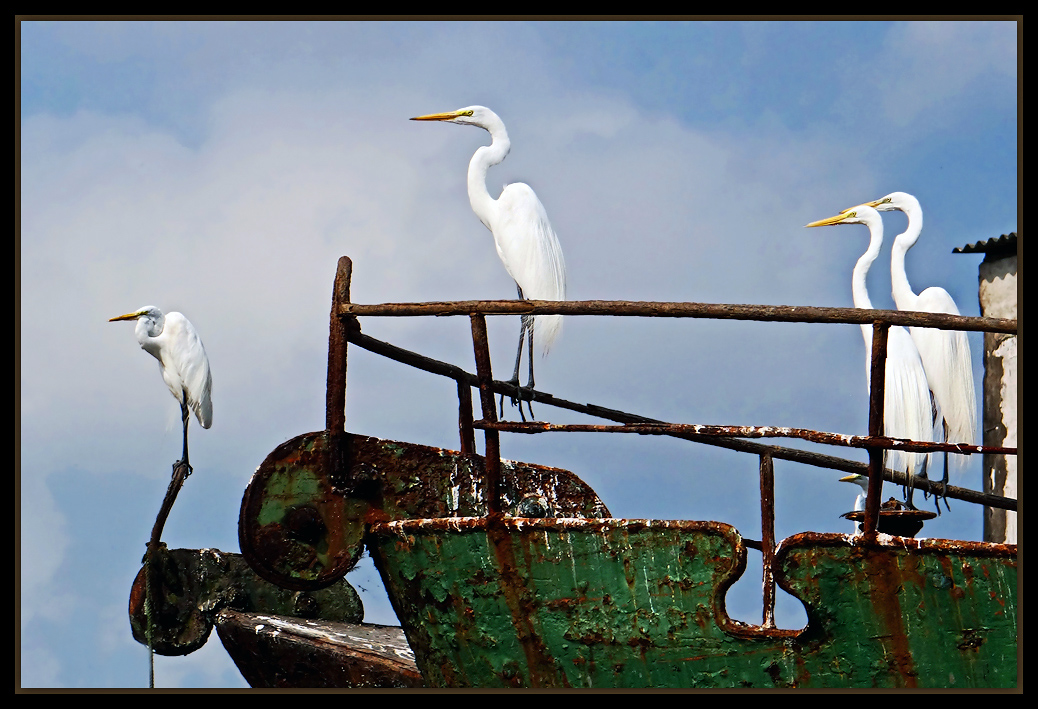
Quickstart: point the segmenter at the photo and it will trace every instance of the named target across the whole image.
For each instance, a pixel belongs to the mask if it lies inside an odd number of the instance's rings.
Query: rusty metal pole
[[[470,315],[478,382],[479,386],[482,416],[485,421],[497,423],[494,394],[491,388],[492,373],[485,319],[482,314],[474,313]],[[499,434],[497,430],[485,429],[485,461],[488,516],[496,518],[502,516],[499,492],[500,477],[501,473]]]
[[[775,609],[775,586],[773,576],[773,563],[775,548],[774,515],[774,474],[773,461],[770,454],[765,453],[760,456],[760,478],[761,500],[763,576],[762,580],[763,594],[763,626],[767,628],[775,627],[774,613]]]
[[[471,389],[469,384],[460,380],[456,380],[458,392],[459,406],[460,453],[465,454],[471,454],[475,452]]]
[[[352,262],[347,256],[339,258],[333,289],[329,331],[328,362],[326,392],[326,429],[333,434],[345,432],[345,406],[347,363],[347,344],[346,325],[338,316],[343,304],[349,303],[352,271]]]
[[[877,321],[873,325],[873,337],[871,354],[869,432],[869,436],[882,436],[884,431],[885,369],[889,324]],[[882,475],[885,452],[882,448],[869,447],[869,485],[867,494],[863,530],[863,534],[872,534],[876,532],[883,480]]]

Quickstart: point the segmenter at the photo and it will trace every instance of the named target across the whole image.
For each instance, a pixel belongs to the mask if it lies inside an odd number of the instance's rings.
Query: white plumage
[[[510,150],[510,141],[503,122],[494,112],[484,106],[471,106],[454,111],[420,116],[411,120],[448,122],[479,127],[489,131],[492,143],[477,149],[470,161],[467,174],[467,186],[471,207],[484,225],[492,232],[497,252],[507,272],[517,284],[520,298],[535,300],[566,300],[565,263],[560,245],[542,204],[530,187],[523,183],[506,184],[498,199],[494,199],[485,187],[488,168],[502,162]],[[517,388],[524,333],[530,333],[528,389],[534,387],[533,364],[533,340],[536,333],[538,343],[545,354],[561,332],[562,315],[538,315],[531,319],[523,317],[513,381]]]
[[[884,429],[886,436],[926,442],[933,440],[932,409],[925,371],[917,349],[908,331],[901,326],[891,326],[888,331],[887,354],[885,370]],[[808,224],[809,227],[842,224],[866,224],[870,231],[870,245],[858,260],[852,272],[852,292],[855,308],[873,309],[867,292],[866,279],[869,269],[879,254],[883,237],[882,219],[876,210],[866,205],[860,205],[833,217]],[[886,467],[913,475],[925,475],[930,454],[893,450],[886,453]],[[866,382],[870,385],[872,333],[872,325],[861,325],[866,349]]]
[[[965,332],[916,327],[910,327],[909,331],[919,352],[937,409],[937,419],[943,437],[950,442],[976,444],[976,398],[969,345]],[[868,204],[879,211],[900,210],[908,217],[908,228],[894,239],[891,262],[892,294],[898,310],[960,315],[959,309],[948,292],[941,287],[930,287],[917,294],[911,288],[905,268],[905,255],[919,238],[923,223],[922,211],[915,197],[904,192],[896,192]],[[964,467],[969,459],[964,455],[952,454],[952,463],[959,468]]]
[[[135,333],[141,347],[158,360],[162,377],[170,391],[181,405],[184,440],[183,463],[188,464],[187,435],[189,409],[194,412],[201,426],[207,429],[212,425],[212,404],[211,400],[212,380],[208,358],[199,335],[188,319],[179,312],[164,313],[154,306],[146,306],[134,312],[112,318],[109,321],[136,320]]]

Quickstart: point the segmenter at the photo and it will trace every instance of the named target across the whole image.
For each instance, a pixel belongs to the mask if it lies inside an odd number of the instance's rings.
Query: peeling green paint
[[[504,520],[498,533],[487,519],[406,521],[374,525],[371,548],[426,680],[431,686],[492,687],[1010,687],[1016,685],[1016,547],[890,538],[870,543],[841,535],[804,534],[785,540],[777,552],[776,577],[781,586],[804,602],[810,622],[802,631],[768,630],[731,621],[724,611],[723,594],[745,568],[745,549],[735,529],[718,523],[605,520]],[[516,550],[511,576],[521,580],[522,589],[510,588],[493,538],[505,534]],[[539,648],[537,662],[528,661],[531,645]]]

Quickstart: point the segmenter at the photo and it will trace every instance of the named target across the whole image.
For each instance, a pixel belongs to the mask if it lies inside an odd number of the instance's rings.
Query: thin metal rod
[[[966,444],[920,441],[882,436],[861,436],[817,431],[809,429],[766,426],[732,426],[701,424],[647,423],[633,423],[616,426],[588,424],[554,424],[546,422],[498,422],[477,421],[472,424],[477,428],[492,428],[520,433],[569,432],[635,433],[649,435],[670,435],[682,433],[694,434],[703,437],[776,438],[793,438],[824,444],[867,449],[871,447],[876,447],[914,452],[937,452],[948,451],[968,454],[996,452],[1006,454],[1016,454],[1017,448],[983,446]]]
[[[338,433],[345,431],[345,407],[347,364],[347,332],[348,324],[336,316],[342,307],[349,304],[352,269],[352,261],[344,256],[339,259],[333,287],[332,306],[330,315],[327,378],[326,389],[326,429],[331,432]]]
[[[470,317],[482,414],[485,420],[496,422],[496,411],[493,391],[490,385],[493,380],[485,319],[482,314],[474,313]],[[488,516],[495,518],[502,516],[499,489],[501,472],[499,434],[497,430],[485,430],[485,466]]]
[[[775,548],[774,509],[774,474],[773,461],[770,455],[764,453],[760,458],[760,478],[762,533],[761,546],[763,571],[762,575],[763,609],[762,625],[767,628],[775,628],[775,587],[773,575],[773,563]]]
[[[405,317],[414,316],[447,316],[480,313],[484,315],[546,315],[550,314],[573,315],[707,318],[712,319],[821,323],[869,324],[878,321],[890,324],[970,331],[981,331],[1017,334],[1017,319],[960,316],[938,313],[850,308],[765,305],[714,304],[689,302],[619,301],[592,300],[588,301],[485,300],[442,302],[371,304],[349,304],[342,307],[340,315]]]
[[[468,384],[458,381],[457,387],[459,402],[459,428],[461,453],[467,455],[475,452],[471,388]]]
[[[871,352],[870,387],[869,437],[882,437],[884,430],[885,376],[888,333],[889,325],[879,322],[874,322]],[[869,484],[867,492],[863,530],[864,535],[874,534],[877,528],[879,508],[883,481],[882,473],[885,454],[884,449],[870,446],[868,450],[869,454]]]
[[[758,444],[740,439],[712,438],[711,435],[739,435],[731,432],[716,432],[712,434],[688,434],[681,431],[700,429],[722,429],[767,430],[769,427],[741,427],[705,426],[685,424],[630,424],[618,426],[579,424],[553,424],[542,422],[489,422],[473,421],[473,428],[531,434],[553,432],[623,433],[645,435],[664,435],[760,455],[768,454],[773,458],[868,476],[869,468],[867,464],[812,452]],[[1017,500],[954,486],[948,486],[948,497],[991,507],[1017,511]],[[851,443],[857,448],[881,447],[902,440],[883,437],[846,436],[804,430],[819,437],[834,436],[845,444]],[[915,478],[916,487],[929,493],[944,493],[941,481]],[[889,469],[882,470],[882,479],[902,486],[908,483],[906,472]],[[922,449],[943,444],[919,442],[896,446],[905,450]],[[1016,448],[997,448],[1000,453],[1016,455]],[[995,449],[986,447],[977,447],[987,453]]]

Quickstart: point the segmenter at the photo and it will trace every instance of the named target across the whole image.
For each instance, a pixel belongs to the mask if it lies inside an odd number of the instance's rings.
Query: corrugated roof
[[[1017,249],[1017,235],[1015,231],[1011,233],[1003,235],[963,246],[954,248],[952,253],[983,253],[994,256],[1010,255],[1016,253]]]

